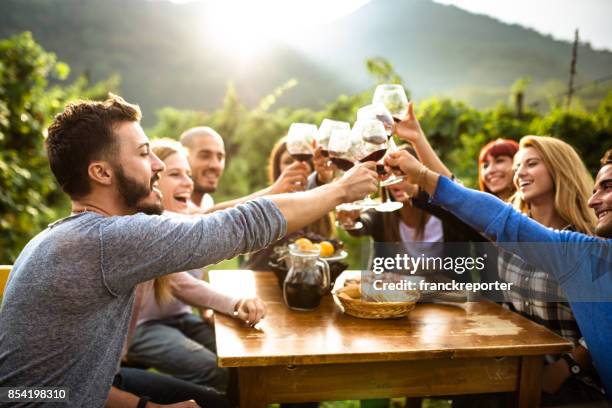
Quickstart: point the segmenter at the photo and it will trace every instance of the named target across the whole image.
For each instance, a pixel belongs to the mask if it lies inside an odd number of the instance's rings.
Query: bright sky
[[[370,0],[220,0],[206,0],[212,9],[207,18],[207,23],[212,32],[216,35],[218,44],[232,49],[235,56],[239,59],[245,61],[269,44],[270,40],[298,40],[306,33],[306,29],[321,24],[331,22],[357,9]],[[190,0],[172,0],[178,3]]]
[[[534,29],[545,34],[550,34],[555,38],[573,41],[574,31],[578,27],[581,40],[590,42],[593,47],[598,49],[605,48],[612,50],[612,0],[434,0],[439,3],[451,4],[475,13],[485,14],[507,23],[517,23]]]
[[[307,35],[307,29],[317,25],[331,22],[354,11],[371,0],[171,0],[177,3],[192,1],[205,1],[212,6],[213,12],[208,15],[207,24],[218,37],[217,43],[231,48],[240,59],[248,60],[250,56],[265,48],[270,40],[299,40],[300,36]],[[451,4],[475,13],[485,14],[505,22],[521,24],[558,39],[573,40],[575,27],[579,27],[581,41],[589,41],[593,47],[612,49],[612,0],[433,0],[442,4]]]

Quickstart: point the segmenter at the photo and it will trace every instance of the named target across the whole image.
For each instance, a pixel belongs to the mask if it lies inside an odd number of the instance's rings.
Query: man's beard
[[[160,198],[156,202],[150,203],[143,202],[150,194],[152,191],[152,185],[159,177],[157,174],[152,178],[148,186],[141,183],[127,176],[120,165],[115,166],[115,173],[117,177],[117,181],[118,191],[126,206],[136,211],[151,215],[161,215],[164,209]]]
[[[216,191],[216,187],[207,187],[209,186],[203,187],[194,183],[194,192],[198,193],[199,194],[206,194],[213,193]]]

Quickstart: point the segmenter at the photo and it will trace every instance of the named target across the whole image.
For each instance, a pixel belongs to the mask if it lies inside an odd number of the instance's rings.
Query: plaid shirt
[[[556,280],[546,272],[539,270],[527,263],[521,258],[509,252],[500,249],[498,261],[498,272],[501,280],[513,284],[511,291],[506,292],[507,301],[504,306],[553,331],[563,337],[577,343],[581,336],[578,326],[565,296]]]

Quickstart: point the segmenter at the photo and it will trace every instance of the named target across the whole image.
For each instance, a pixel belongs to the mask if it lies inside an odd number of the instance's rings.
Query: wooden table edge
[[[359,353],[335,355],[315,356],[291,356],[283,357],[262,355],[257,357],[246,358],[242,357],[218,356],[218,363],[220,367],[256,367],[288,365],[345,364],[355,362],[371,363],[389,361],[409,361],[430,359],[434,358],[439,359],[448,358],[455,359],[485,357],[497,358],[531,356],[551,354],[559,354],[573,350],[573,344],[568,340],[566,343],[555,343],[548,346],[539,345],[531,346],[523,346],[519,349],[509,349],[505,347],[492,347],[484,350],[476,347],[467,349],[450,351],[446,350],[433,350],[427,349],[420,351],[398,352],[388,352],[382,355],[378,353]]]

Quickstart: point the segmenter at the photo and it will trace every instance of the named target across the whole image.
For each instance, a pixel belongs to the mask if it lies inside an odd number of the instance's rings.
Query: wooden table
[[[216,288],[240,295],[256,295],[266,301],[268,308],[267,316],[255,329],[246,327],[229,316],[215,315],[216,340],[219,366],[238,368],[241,408],[263,408],[267,403],[319,401],[407,396],[411,397],[517,391],[516,407],[539,407],[543,355],[566,352],[572,348],[572,344],[543,327],[490,302],[471,302],[456,306],[433,304],[418,304],[407,318],[390,320],[366,320],[344,315],[330,296],[326,296],[317,310],[310,312],[291,311],[285,305],[274,273],[237,270],[210,271],[210,281]]]

